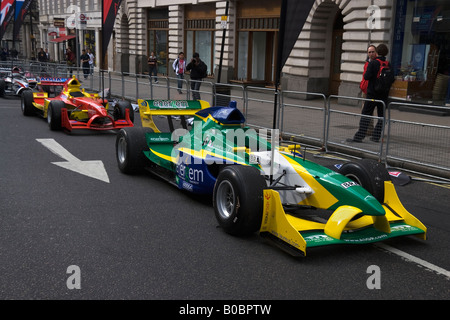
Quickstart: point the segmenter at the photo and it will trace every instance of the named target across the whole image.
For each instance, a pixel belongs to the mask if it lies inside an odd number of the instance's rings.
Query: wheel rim
[[[47,110],[47,120],[48,124],[51,124],[51,108],[50,106]]]
[[[361,186],[362,186],[362,185],[361,181],[357,175],[349,173],[350,174],[346,174],[345,176],[353,181],[357,183]]]
[[[25,109],[25,104],[23,98],[21,101],[21,109],[23,113]]]
[[[125,138],[124,137],[120,137],[118,141],[117,148],[117,154],[119,162],[122,164],[125,162],[126,157],[126,153],[127,143]]]
[[[233,213],[236,205],[235,198],[236,200],[234,189],[232,185],[228,180],[223,180],[220,184],[217,190],[217,197],[216,195],[217,203],[217,208],[219,213],[222,218],[226,219],[230,217]]]

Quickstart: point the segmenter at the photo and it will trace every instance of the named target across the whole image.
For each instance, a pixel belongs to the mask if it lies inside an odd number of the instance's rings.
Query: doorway
[[[340,10],[336,14],[333,27],[332,40],[331,52],[330,67],[330,74],[329,95],[337,95],[339,91],[339,87],[341,83],[340,74],[341,76],[341,58],[342,54],[343,32],[343,27],[344,25],[343,16]]]

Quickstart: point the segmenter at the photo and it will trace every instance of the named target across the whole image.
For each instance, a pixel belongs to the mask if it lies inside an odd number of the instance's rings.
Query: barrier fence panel
[[[318,142],[322,147],[325,143],[326,113],[327,100],[325,95],[316,93],[311,93],[292,91],[282,91],[281,95],[280,134],[290,136],[301,137],[302,140]],[[300,100],[299,97],[306,94],[317,99],[311,100]]]
[[[238,109],[245,115],[246,111],[245,91],[245,87],[243,85],[227,84],[215,83],[213,89],[213,106],[228,106],[230,101],[236,101]]]
[[[247,124],[254,127],[261,128],[273,128],[273,118],[275,98],[277,99],[277,119],[279,119],[280,109],[280,94],[276,97],[274,96],[275,90],[270,88],[247,86],[245,89],[246,96],[245,94],[246,105],[245,108],[246,111],[244,115],[247,120]]]
[[[213,105],[213,101],[214,83],[207,80],[200,81],[198,80],[189,79],[188,82],[190,96],[187,100],[197,100],[196,96],[197,97],[201,100],[207,101],[211,106]],[[195,84],[200,84],[200,88],[197,93],[196,91],[192,89]]]
[[[425,105],[398,103],[390,103],[388,110],[388,134],[386,144],[386,161],[397,160],[426,166],[445,171],[450,175],[450,120],[448,121],[449,125],[439,125],[432,123],[426,123],[427,119],[425,116],[420,117],[420,122],[416,121],[409,121],[391,118],[391,109],[399,105],[404,106],[421,107],[424,111],[437,109],[448,110],[448,108]]]
[[[383,101],[351,97],[346,97],[330,95],[328,98],[328,110],[325,145],[325,149],[328,153],[329,146],[336,146],[345,149],[349,149],[374,155],[381,161],[382,157],[385,128],[385,122],[383,117],[371,116],[362,116],[360,112],[358,113],[353,112],[355,108],[353,108],[350,112],[348,107],[337,103],[339,98],[362,101],[373,101],[382,104],[385,110],[385,105]],[[351,142],[347,140],[353,138],[355,133],[358,131],[360,123],[362,117],[370,119],[369,128],[365,139],[361,142]],[[369,139],[374,126],[379,120],[383,121],[381,136],[382,137],[379,142],[374,142]]]

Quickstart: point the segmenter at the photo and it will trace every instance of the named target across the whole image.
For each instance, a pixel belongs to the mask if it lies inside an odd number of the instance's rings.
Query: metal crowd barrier
[[[281,135],[288,136],[292,136],[300,137],[305,141],[323,146],[326,145],[327,113],[327,99],[324,94],[293,91],[282,91],[281,94],[280,123],[279,127]],[[310,100],[304,100],[299,97],[307,96],[306,95],[320,101],[317,103],[312,104]]]
[[[447,125],[439,125],[431,123],[421,122],[391,118],[391,109],[408,106],[422,109],[426,112],[434,112],[439,111],[448,112],[449,108],[444,107],[406,103],[393,102],[389,104],[387,119],[386,158],[387,162],[399,161],[412,163],[419,166],[424,166],[436,169],[438,171],[445,171],[450,174],[450,118]]]
[[[231,100],[237,100],[237,105],[247,118],[247,124],[257,128],[272,129],[275,98],[278,105],[277,114],[277,126],[280,130],[280,134],[321,148],[326,152],[339,152],[375,158],[389,166],[410,167],[419,172],[431,171],[434,176],[450,178],[450,121],[443,124],[427,123],[393,118],[391,110],[404,106],[449,112],[449,108],[438,106],[422,105],[399,102],[391,102],[387,108],[383,101],[377,100],[385,109],[381,142],[373,142],[366,138],[363,143],[348,142],[346,138],[352,138],[359,127],[359,122],[362,116],[361,111],[353,106],[340,104],[339,100],[354,100],[363,103],[369,99],[332,95],[328,97],[319,93],[288,91],[280,91],[276,97],[274,89],[230,84],[218,84],[205,79],[200,88],[201,99],[208,101],[212,105],[225,105]],[[126,99],[135,102],[139,99],[192,99],[191,81],[187,75],[183,81],[183,94],[178,93],[178,78],[163,76],[151,77],[140,74],[96,70],[84,80],[82,68],[72,68],[72,73],[81,80],[85,89],[98,92],[108,88],[112,97]],[[38,74],[45,74],[57,77],[68,77],[71,71],[66,64],[51,63],[45,64],[34,61],[17,61],[13,63]],[[0,67],[10,68],[12,61],[5,61]],[[366,116],[376,123],[380,118],[376,116]],[[308,101],[301,97],[308,96]]]

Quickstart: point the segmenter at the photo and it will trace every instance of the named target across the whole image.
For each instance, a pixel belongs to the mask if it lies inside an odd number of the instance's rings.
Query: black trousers
[[[362,111],[362,114],[359,125],[359,129],[356,133],[354,137],[355,140],[363,140],[366,136],[371,119],[371,118],[366,116],[372,116],[375,109],[377,109],[377,115],[379,118],[373,132],[372,136],[373,140],[378,140],[380,139],[383,126],[384,118],[384,108],[382,103],[373,101],[365,101]],[[384,102],[387,103],[387,99],[383,99]],[[376,99],[374,98],[368,98],[369,99]]]

